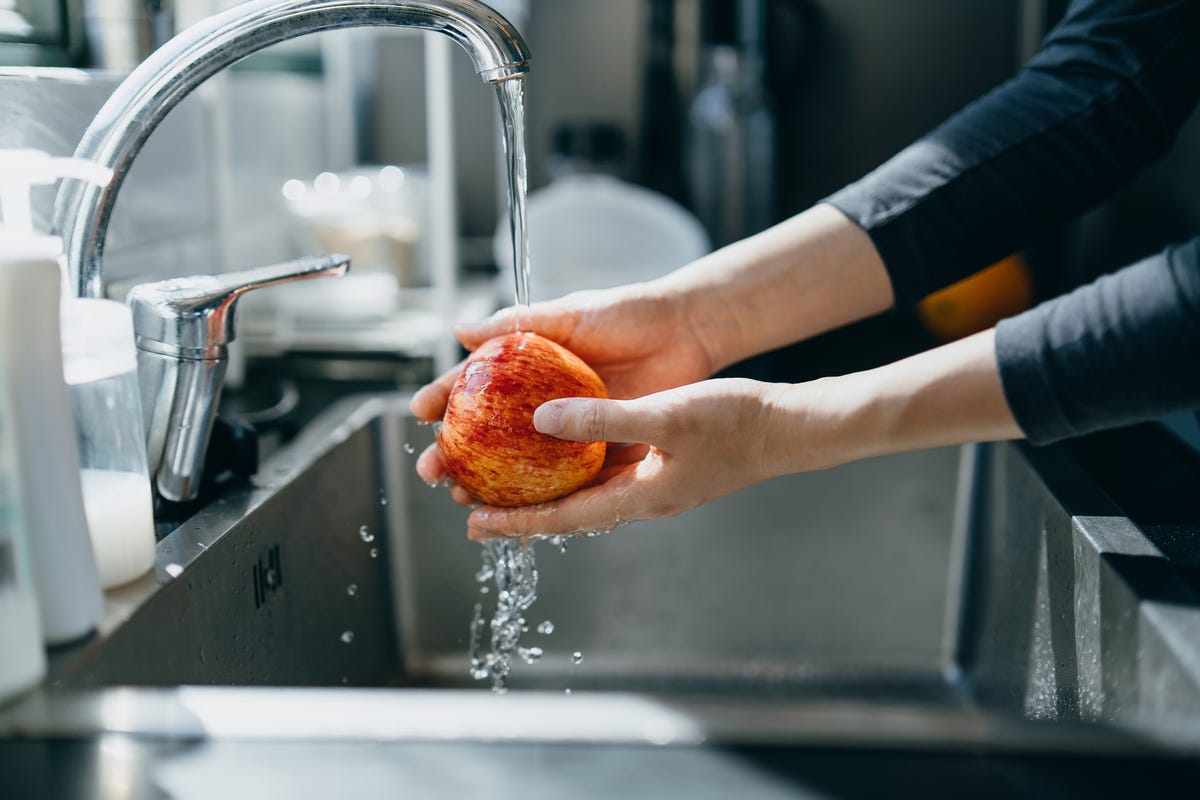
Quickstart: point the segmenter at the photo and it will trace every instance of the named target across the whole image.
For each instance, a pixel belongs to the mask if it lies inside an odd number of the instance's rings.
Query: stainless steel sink
[[[945,450],[880,459],[762,484],[677,518],[630,526],[598,538],[570,541],[565,553],[539,542],[540,598],[527,615],[531,628],[552,619],[553,635],[525,634],[547,654],[535,664],[516,663],[509,695],[500,698],[467,676],[467,630],[478,594],[479,546],[464,538],[465,511],[416,477],[412,462],[433,435],[409,416],[405,395],[374,395],[342,401],[266,463],[253,482],[234,489],[160,541],[155,574],[109,595],[105,624],[93,639],[53,654],[48,686],[0,714],[0,732],[131,732],[147,735],[465,741],[742,742],[1091,753],[1200,750],[1199,716],[1187,704],[1197,683],[1185,634],[1197,616],[1140,602],[1114,555],[1151,551],[1117,515],[1080,517],[1061,496],[1081,497],[1077,474],[1040,456],[1005,447]],[[1146,714],[1167,707],[1167,691],[1183,714]]]
[[[570,541],[565,552],[547,542],[539,543],[540,597],[530,612],[531,627],[550,618],[557,628],[551,637],[530,630],[524,642],[544,647],[547,655],[535,665],[516,665],[513,688],[650,688],[660,691],[787,691],[844,685],[902,691],[944,686],[941,638],[957,451],[945,449],[766,483],[680,517],[623,528],[607,536]],[[155,575],[110,597],[114,612],[103,635],[56,658],[55,678],[65,684],[176,685],[182,683],[327,686],[370,685],[468,686],[466,640],[474,603],[491,599],[479,593],[480,547],[465,538],[465,510],[451,502],[445,489],[425,487],[413,470],[414,455],[432,440],[432,430],[409,417],[403,395],[351,399],[314,424],[302,439],[267,463],[255,480],[197,515],[162,541]],[[577,650],[585,655],[578,665],[568,657]]]

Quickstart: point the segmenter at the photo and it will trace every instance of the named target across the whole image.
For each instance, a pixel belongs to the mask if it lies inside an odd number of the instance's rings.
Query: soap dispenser
[[[29,555],[29,543],[20,501],[20,484],[15,451],[11,396],[5,370],[0,370],[0,704],[37,684],[44,676],[46,663],[43,651],[36,590]],[[7,314],[9,293],[4,281],[0,278],[0,313]],[[0,330],[0,350],[12,348],[12,343],[5,330]]]
[[[103,599],[85,514],[75,428],[64,375],[59,311],[66,277],[61,239],[34,232],[30,201],[31,187],[52,184],[64,176],[106,185],[112,171],[89,162],[68,158],[56,158],[35,150],[0,150],[0,294],[4,298],[0,315],[0,369],[6,377],[13,422],[11,431],[22,494],[20,501],[28,531],[43,632],[47,644],[62,644],[85,636],[95,628],[103,612]]]

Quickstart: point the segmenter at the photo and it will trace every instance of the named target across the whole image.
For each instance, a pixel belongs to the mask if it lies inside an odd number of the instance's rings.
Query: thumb
[[[632,442],[651,444],[658,438],[654,433],[658,427],[653,419],[657,416],[636,401],[625,401],[591,398],[566,398],[544,402],[532,416],[536,431],[562,439],[579,441]]]

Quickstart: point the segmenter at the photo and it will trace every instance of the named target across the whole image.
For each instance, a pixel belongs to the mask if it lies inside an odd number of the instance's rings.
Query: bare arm
[[[885,311],[894,305],[891,284],[886,269],[867,234],[830,205],[819,205],[763,232],[724,248],[649,285],[685,298],[690,329],[708,352],[713,372],[759,352],[774,349]]]
[[[518,509],[481,508],[472,513],[468,523],[472,538],[570,533],[611,529],[620,523],[675,514],[756,482],[783,474],[828,468],[860,458],[972,441],[1018,438],[1022,435],[1005,401],[996,364],[992,330],[876,369],[794,385],[770,384],[738,379],[706,381],[628,401],[583,399],[555,400],[540,407],[533,418],[539,431],[566,439],[632,442],[644,445],[633,460],[623,456],[602,474],[603,482],[554,502]]]

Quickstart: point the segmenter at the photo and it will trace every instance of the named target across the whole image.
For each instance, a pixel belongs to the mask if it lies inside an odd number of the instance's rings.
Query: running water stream
[[[483,543],[483,565],[475,577],[480,585],[481,597],[475,608],[470,630],[470,673],[477,680],[491,679],[494,692],[505,692],[515,652],[531,663],[542,654],[541,648],[518,648],[520,638],[529,628],[523,613],[536,601],[538,576],[533,544],[509,539],[495,539]],[[524,122],[524,86],[520,77],[500,82],[497,89],[504,131],[503,144],[507,163],[510,228],[512,239],[515,288],[516,330],[529,329],[529,283],[530,263],[526,222],[527,175]],[[488,582],[495,586],[495,608],[489,619],[485,612],[484,600],[491,590]]]

